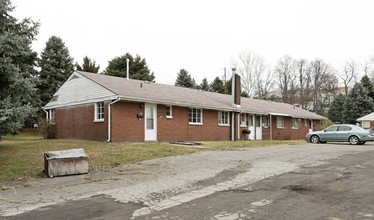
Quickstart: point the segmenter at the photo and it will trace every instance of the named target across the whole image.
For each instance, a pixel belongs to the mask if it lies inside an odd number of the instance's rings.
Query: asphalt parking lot
[[[6,190],[0,191],[0,218],[9,219],[155,219],[374,219],[374,194],[372,190],[374,186],[374,143],[355,146],[340,142],[339,144],[311,144],[295,146],[282,146],[195,153],[190,155],[170,157],[121,166],[102,172],[93,172],[87,175],[54,178],[50,179],[46,178],[20,183],[11,183]]]

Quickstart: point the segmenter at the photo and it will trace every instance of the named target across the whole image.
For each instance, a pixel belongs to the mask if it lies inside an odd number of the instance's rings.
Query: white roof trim
[[[280,113],[269,112],[270,115],[280,116],[293,117],[292,115]]]

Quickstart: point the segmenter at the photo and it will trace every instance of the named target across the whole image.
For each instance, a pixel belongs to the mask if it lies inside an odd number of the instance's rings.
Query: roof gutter
[[[111,142],[111,105],[121,100],[122,99],[118,97],[116,100],[108,104],[108,138],[107,142]]]

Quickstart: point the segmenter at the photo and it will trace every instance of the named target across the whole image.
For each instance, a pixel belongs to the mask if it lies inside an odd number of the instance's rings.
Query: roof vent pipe
[[[129,79],[129,59],[128,58],[126,59],[127,63],[127,79]]]

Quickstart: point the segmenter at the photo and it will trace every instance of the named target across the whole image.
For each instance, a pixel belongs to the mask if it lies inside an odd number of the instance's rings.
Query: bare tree
[[[348,88],[353,79],[355,79],[356,78],[358,74],[358,70],[357,65],[354,61],[347,61],[344,67],[342,72],[336,74],[342,79],[344,86],[345,92],[345,96],[349,95],[348,94]]]
[[[256,77],[256,93],[258,97],[259,98],[263,100],[273,87],[275,83],[274,80],[274,72],[273,72],[268,68],[267,67],[267,72],[262,74],[259,73],[261,72],[257,72]]]
[[[312,82],[311,69],[310,65],[308,61],[304,59],[299,59],[301,60],[296,61],[296,70],[298,82],[299,92],[299,102],[302,108],[307,109],[310,105],[310,104],[313,99],[312,92]]]
[[[338,84],[338,80],[334,73],[334,70],[326,63],[323,60],[317,59],[311,62],[311,68],[313,87],[313,110],[322,115],[325,114],[324,109],[328,106],[330,97],[335,95],[336,88]]]
[[[264,59],[258,55],[250,51],[247,51],[240,54],[239,57],[238,73],[241,75],[242,82],[242,86],[243,90],[251,96],[254,96],[257,86],[256,86],[259,79],[259,76],[261,76],[266,72],[267,66]]]
[[[277,76],[278,82],[282,97],[282,101],[286,103],[292,103],[293,100],[292,89],[295,89],[295,78],[294,69],[295,71],[293,59],[289,56],[287,55],[281,58],[280,58],[274,70]]]

